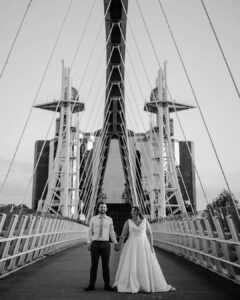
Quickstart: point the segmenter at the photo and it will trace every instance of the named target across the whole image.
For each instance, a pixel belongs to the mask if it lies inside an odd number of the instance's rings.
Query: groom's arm
[[[91,250],[91,246],[93,231],[93,223],[91,218],[89,225],[88,234],[88,239],[87,243],[88,245],[88,250]]]
[[[112,219],[111,218],[110,223],[109,234],[111,239],[115,245],[117,244],[116,233],[115,235],[114,227]]]

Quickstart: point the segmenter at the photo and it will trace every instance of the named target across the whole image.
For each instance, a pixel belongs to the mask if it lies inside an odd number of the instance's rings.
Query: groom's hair
[[[99,203],[98,201],[97,208],[97,213],[98,211],[98,210],[101,204],[102,205],[103,204],[107,206],[105,202],[104,201],[100,201]]]

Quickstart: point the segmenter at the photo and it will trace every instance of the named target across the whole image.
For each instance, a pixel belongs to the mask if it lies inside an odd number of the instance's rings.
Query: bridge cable
[[[182,57],[178,46],[172,30],[169,22],[162,4],[161,1],[162,0],[158,0],[160,7],[164,16],[166,22],[173,41],[175,46],[180,60],[183,68],[190,87],[194,98],[196,103],[197,103],[198,108],[203,122],[210,141],[216,157],[222,174],[226,184],[228,190],[231,196],[232,194],[232,193],[227,179],[224,171],[219,157],[215,146],[209,130],[202,111],[198,100],[192,84],[187,70]],[[234,205],[236,205],[234,200]]]
[[[44,190],[43,190],[41,198],[43,198],[43,195],[47,186],[47,184],[48,180],[45,185]],[[49,176],[48,181],[53,175],[53,169],[51,173]],[[82,145],[84,141],[84,137],[83,136],[82,143],[81,141],[80,146]],[[63,171],[65,170],[66,164],[66,162],[63,167]],[[54,199],[52,197],[52,199],[50,203],[51,206],[51,202],[52,203]],[[83,155],[84,156],[87,150],[86,148],[85,151]],[[56,187],[58,187],[59,184],[60,186],[60,182],[59,182]],[[82,179],[82,176],[79,181],[80,183]],[[81,167],[81,165],[83,161],[82,161],[79,167]],[[89,118],[87,122],[88,124],[89,120]],[[61,144],[58,146],[61,147]],[[78,125],[79,127],[79,124]]]
[[[38,165],[44,148],[46,143],[48,134],[52,126],[52,122],[54,121],[55,115],[57,111],[61,100],[59,100],[53,116],[52,119],[51,123],[48,130],[44,143],[41,148],[41,149],[36,165],[30,181],[26,192],[25,195],[23,202],[25,202],[26,197],[28,189],[29,189],[31,182],[36,171]],[[79,51],[80,45],[87,28],[87,26],[89,22],[90,18],[92,14],[93,8],[96,2],[96,0],[94,0],[88,16],[87,21],[86,23],[82,34],[76,50],[75,53],[74,57],[71,64],[71,68],[73,67],[76,57]],[[42,197],[46,189],[46,184],[43,190]],[[66,83],[65,81],[65,85],[64,89],[66,87]],[[46,183],[47,184],[48,180]],[[75,106],[75,103],[74,104]]]
[[[144,98],[140,83],[139,82],[134,65],[133,65],[131,57],[128,51],[127,46],[126,48],[128,57],[129,57],[131,67],[134,73],[138,86],[140,92],[143,100],[144,100]],[[137,109],[144,128],[145,133],[146,131],[145,126],[139,110],[134,92],[134,90],[130,82],[130,80],[127,73],[126,74],[126,78],[128,78],[128,82],[129,82],[132,94],[136,104]],[[193,212],[194,210],[191,203],[189,195],[187,191],[186,186],[181,173],[181,171],[179,168],[179,172],[183,185],[184,189],[186,193],[187,199],[188,200],[190,201],[190,206]],[[158,170],[158,172],[160,172],[159,167],[155,160],[155,166]],[[157,143],[159,147],[159,143],[155,132],[154,133]],[[123,42],[124,41],[126,47],[126,43],[122,33]],[[145,149],[145,156],[146,154],[146,146],[142,148]],[[120,55],[123,63],[125,65],[123,61],[122,55]],[[150,113],[147,109],[147,111],[150,117]],[[174,156],[174,158],[176,164],[176,159]],[[165,129],[165,124],[163,124]],[[129,102],[130,106],[131,105],[130,103],[132,102]],[[151,85],[150,88],[152,88]],[[120,30],[121,32],[121,27]],[[135,117],[134,118],[136,121]],[[155,100],[156,102],[156,99]],[[137,125],[137,122],[136,123]],[[137,126],[138,128],[138,125]]]
[[[132,34],[132,35],[134,39],[135,43],[140,59],[143,66],[146,77],[147,77],[148,83],[152,91],[152,88],[149,77],[147,73],[147,71],[141,55],[138,45],[130,23],[128,19],[129,26]],[[200,177],[198,177],[203,191],[203,193],[205,197],[207,204],[208,202],[208,201],[206,197],[206,194],[201,183],[201,181]],[[129,55],[131,66],[132,64],[133,65],[131,61],[131,56],[130,58],[129,54],[127,50],[128,57]],[[190,152],[190,156],[191,154],[188,144],[187,144],[189,152]],[[138,76],[135,76],[137,81],[138,83],[137,77]],[[156,100],[155,96],[154,94],[155,102]],[[133,71],[134,69],[134,68],[132,65]],[[124,38],[122,34],[123,40]],[[161,68],[160,64],[159,67]],[[140,85],[139,82],[138,85]],[[196,170],[196,165],[195,168]],[[126,42],[125,43],[126,45]],[[141,91],[141,88],[140,89]],[[180,124],[181,126],[181,123]]]
[[[47,184],[48,181],[51,176],[50,175],[47,181],[43,190],[41,198],[42,198],[46,188]],[[81,82],[81,85],[83,81],[86,74],[86,72],[84,72],[84,76]],[[105,16],[108,12],[108,10],[111,2],[110,2],[107,10]],[[99,35],[99,33],[98,31],[96,39],[98,39]],[[88,62],[88,65],[90,60],[91,60],[92,55],[92,53],[91,56]],[[96,42],[95,41],[94,48],[96,46]],[[50,174],[53,175],[53,174],[54,173]],[[110,34],[109,35],[110,37]],[[80,87],[79,88],[80,90]],[[74,110],[74,107],[73,108]]]
[[[73,0],[71,0],[68,6],[67,11],[65,15],[55,42],[53,47],[49,58],[42,77],[36,94],[34,98],[34,100],[29,112],[23,128],[22,131],[21,135],[18,142],[12,159],[3,183],[0,192],[0,196],[1,198],[2,194],[4,188],[11,169],[14,161],[21,142],[27,126],[32,112],[39,93],[44,80],[47,72],[54,53],[64,27],[66,20],[69,14],[70,9],[72,5]]]
[[[61,100],[59,100],[49,125],[45,138],[44,142],[39,153],[37,161],[35,165],[34,170],[32,174],[28,185],[24,195],[22,203],[25,203],[27,195],[29,189],[35,174],[38,166],[44,149],[47,141],[48,136],[54,120],[55,120],[55,116],[59,107],[60,101]],[[81,43],[86,31],[89,21],[91,17],[96,0],[94,0],[90,9],[90,11],[88,15],[87,21],[85,24],[84,29],[82,33],[81,37],[76,49],[71,65],[70,69],[72,69],[79,51]],[[65,83],[64,90],[66,86],[66,81]]]
[[[43,195],[47,186],[48,181],[53,175],[53,169],[47,181],[43,190],[41,198],[43,198]],[[95,80],[93,78],[92,85],[90,87],[90,91],[88,95],[88,97],[89,97],[92,90],[91,87],[93,85],[93,81]],[[109,40],[112,29],[111,29],[109,33],[109,38],[108,36],[107,43],[108,41]],[[86,126],[87,128],[87,125],[90,119],[91,115],[90,116],[88,119]],[[63,168],[65,169],[66,165],[66,163],[65,163]],[[50,204],[54,201],[53,197]],[[105,44],[103,51],[106,47],[106,46]],[[95,78],[96,75],[98,71],[95,74],[94,78]],[[85,149],[85,154],[87,150],[88,149]],[[100,90],[101,82],[100,84],[99,88]],[[97,34],[97,38],[99,35],[100,34]],[[95,68],[98,70],[99,70],[99,68]],[[58,184],[60,185],[60,181]],[[100,61],[98,62],[101,62],[101,58]],[[108,62],[107,67],[109,63],[109,62]],[[85,74],[87,73],[85,72],[84,72]],[[100,116],[100,114],[97,115]],[[58,146],[61,147],[61,145]],[[105,72],[104,75],[105,77]],[[99,104],[101,103],[100,101]],[[95,123],[94,121],[93,124]],[[81,146],[82,142],[80,145]],[[110,61],[110,59],[108,60]],[[95,44],[96,46],[96,43]],[[98,93],[97,94],[98,96]],[[97,99],[97,96],[96,97]],[[79,124],[78,125],[79,127]],[[64,132],[65,134],[65,131]],[[84,138],[83,139],[84,141]],[[81,182],[81,179],[80,180]]]
[[[130,85],[131,90],[138,112],[139,115],[144,128],[145,133],[147,131],[144,125],[144,123],[139,110],[137,103],[136,97],[134,93],[134,89],[133,88],[129,77],[127,73],[126,74],[126,78],[127,78]],[[182,176],[181,170],[179,168],[179,172],[183,185],[185,191],[187,196],[187,200],[189,200],[190,202],[190,206],[192,210],[193,211],[194,211],[190,199],[185,183]],[[141,140],[146,157],[147,157],[146,146]],[[138,124],[134,115],[133,113],[135,123],[137,126],[140,133],[140,131],[138,125]],[[155,160],[155,166],[158,170],[158,172],[160,172],[159,167]],[[156,142],[157,140],[158,146],[159,144],[159,143],[156,136],[156,134],[154,131]],[[144,98],[142,93],[140,85],[139,86],[142,96],[142,98]],[[137,81],[139,84],[137,77],[138,76],[134,76]],[[124,65],[123,59],[121,54],[121,58]],[[147,174],[146,167],[147,166],[144,166],[145,167],[145,171]],[[130,100],[129,102],[130,106],[132,107]],[[135,70],[133,70],[135,75],[136,75],[136,74]],[[176,164],[176,159],[174,156],[175,162]],[[148,114],[150,115],[150,113],[148,110]],[[134,68],[132,65],[130,66],[133,68]],[[130,99],[130,96],[127,97]],[[165,123],[164,126],[165,128]],[[129,56],[129,53],[128,54]],[[131,58],[130,59],[131,61]],[[124,85],[125,87],[125,84]],[[133,112],[133,109],[132,110]]]
[[[79,178],[79,182],[81,182],[83,178],[85,168],[88,168],[85,178],[83,182],[84,183],[88,186],[90,183],[91,178],[90,173],[90,168],[87,167],[87,163],[89,159],[90,156],[89,155],[86,164],[86,166],[83,171],[80,180]],[[101,138],[97,141],[94,153],[92,157],[92,161],[94,161],[95,160],[98,153],[98,149],[100,149],[102,141],[102,139]],[[84,208],[88,209],[87,208],[90,201],[90,196],[91,198],[90,190],[89,192],[86,196],[86,200],[84,206]],[[101,136],[102,137],[104,135],[104,131],[107,131],[104,126],[104,128],[102,129]],[[94,171],[93,178],[95,178],[95,174],[99,171],[97,169]],[[84,157],[87,151],[87,149],[86,147],[83,156]],[[81,199],[82,195],[82,190],[79,196],[79,199]],[[83,159],[79,167],[80,168],[82,163],[83,163]],[[100,114],[98,114],[98,117],[100,117]],[[104,94],[103,96],[103,101],[104,99]],[[64,170],[65,168],[65,163],[64,165]],[[102,157],[101,153],[100,156]],[[101,103],[101,101],[98,102]],[[102,159],[101,157],[100,160]],[[87,183],[86,181],[87,179]],[[109,92],[110,94],[110,91]],[[96,118],[95,119],[96,121]],[[106,137],[105,138],[106,140]],[[105,144],[105,141],[104,142]]]
[[[16,42],[23,24],[26,17],[31,4],[33,0],[30,0],[28,4],[22,19],[16,34],[10,49],[8,53],[7,57],[3,66],[2,71],[1,69],[0,79],[2,78],[3,74],[8,63],[8,61],[10,57]]]
[[[135,101],[136,106],[141,120],[144,128],[144,131],[147,132],[147,130],[145,128],[144,123],[141,116],[137,103],[135,93],[134,95],[134,90],[131,83],[130,79],[126,72],[126,78],[127,78],[130,85],[131,90],[133,97],[133,98]],[[141,141],[142,147],[144,150],[146,158],[148,156],[147,154],[146,147],[145,143],[142,142],[142,138]],[[147,175],[147,173],[146,164],[143,159],[143,167]],[[135,123],[137,126],[139,132],[140,132],[139,128],[138,123],[136,120],[135,116],[133,113]],[[159,167],[156,162],[154,160],[155,166],[158,170],[158,172],[160,172]],[[129,101],[129,104],[132,111],[134,111],[131,104],[131,101]],[[122,55],[120,54],[123,65],[125,66]],[[135,144],[137,144],[136,138],[134,134]],[[122,80],[123,81],[122,75],[120,75]],[[131,120],[129,113],[129,120]],[[150,191],[152,188],[150,184],[150,186]],[[157,138],[155,135],[156,141],[157,139]],[[130,99],[130,96],[127,97]],[[154,134],[156,135],[156,133]],[[129,56],[129,53],[128,54]],[[124,85],[125,87],[125,84]]]
[[[145,201],[144,202],[144,197],[142,193],[141,186],[138,180],[136,181],[139,195],[140,205],[143,213],[147,214],[147,209],[144,205]],[[129,138],[127,133],[125,140],[125,145],[127,150],[128,148],[128,151],[131,157],[132,161],[136,160],[135,159],[131,150],[130,152],[131,147],[127,147],[127,141]],[[147,175],[146,164],[144,160],[143,161],[143,166],[144,170],[146,173]],[[142,146],[145,150],[146,152],[146,145],[142,142],[142,138],[141,140]],[[141,177],[138,168],[136,168],[137,176],[138,174],[139,178]],[[135,135],[133,135],[133,139],[136,145],[137,145],[137,143]],[[126,111],[130,121],[131,119],[131,117],[127,109]],[[126,128],[123,129],[127,132],[127,129],[126,125],[120,125]],[[124,100],[125,98],[123,95],[122,91],[120,88],[121,95]],[[134,120],[138,128],[137,122],[135,117],[134,115]],[[123,120],[121,115],[120,115],[123,124],[124,124]],[[122,108],[123,110],[122,104],[120,101],[120,105]],[[146,157],[147,157],[147,153],[145,152]],[[132,124],[133,127],[133,123],[131,121],[131,125]],[[121,76],[122,78],[122,75]],[[151,190],[151,187],[150,188]]]
[[[44,189],[43,188],[41,199],[42,199],[44,194],[47,187],[48,182],[50,178],[54,175],[53,172],[53,168],[49,176],[47,181],[46,181]],[[63,167],[63,171],[64,171],[66,166],[66,161]],[[81,141],[80,146],[82,145],[84,141],[84,137],[83,136],[82,143]],[[51,204],[54,199],[52,197],[51,203],[50,201],[50,206]],[[59,181],[56,187],[58,187],[59,184],[60,186],[60,182]],[[86,148],[85,151],[83,155],[84,156],[87,150]],[[89,117],[87,123],[87,125],[90,119]],[[57,146],[60,148],[61,146],[61,144]],[[79,125],[79,123],[77,128],[78,130]],[[64,136],[65,132],[65,130],[63,134]],[[78,167],[81,167],[81,163],[80,166]],[[99,70],[99,69],[100,68],[96,69]],[[81,182],[81,177],[80,180]],[[99,114],[98,116],[100,116]],[[90,91],[91,93],[91,90]],[[91,115],[90,116],[91,118]],[[94,125],[94,122],[93,123]],[[55,161],[54,162],[55,164]]]
[[[239,99],[240,99],[240,93],[239,91],[230,67],[227,60],[222,47],[218,37],[214,28],[213,24],[211,20],[205,4],[203,0],[201,0],[201,3],[203,7],[206,14],[208,20],[211,27],[216,40],[220,50],[226,66],[236,91]]]
[[[169,89],[166,82],[167,91],[173,104],[174,110],[176,114],[177,119],[182,133],[188,150],[189,154],[191,157],[193,164],[195,170],[199,181],[200,186],[204,196],[206,203],[209,203],[201,178],[195,163],[194,158],[187,142],[187,139],[178,113],[176,109],[175,102],[175,101],[172,97]],[[137,2],[140,13],[143,21],[153,50],[159,67],[162,70],[161,64],[160,63],[154,46],[145,20],[143,16],[142,11],[138,3],[139,2]],[[135,38],[136,47],[138,48],[138,46]],[[141,58],[142,63],[143,65],[143,61]],[[133,31],[131,29],[132,33],[133,35]],[[140,53],[138,49],[139,54],[140,56]],[[186,184],[184,183],[183,183],[184,185]],[[155,99],[155,94],[154,97]]]
[[[106,86],[103,96],[103,99],[101,99],[101,101],[98,101],[98,106],[96,110],[96,112],[100,111],[100,105],[103,100],[104,101],[105,93],[108,87],[108,86],[113,69],[112,69],[109,75]],[[95,149],[92,159],[93,162],[96,158],[98,151],[98,150],[101,146],[102,140],[103,139],[99,138],[94,149]],[[85,179],[84,179],[83,183],[89,185],[91,179],[90,176],[90,168],[88,168]],[[110,54],[109,59],[107,63],[106,68],[107,69],[110,62],[111,54],[113,52],[113,48]],[[101,132],[101,136],[102,138],[103,133],[109,129],[104,127],[103,128]],[[86,169],[89,162],[90,156],[88,156],[88,158],[86,162]],[[84,172],[83,171],[80,179],[79,182],[81,182],[83,178],[84,174]],[[95,99],[97,99],[101,85],[101,82],[100,85],[98,89],[97,95]],[[91,199],[88,198],[92,195],[88,194],[90,195],[87,195],[87,201]],[[87,149],[85,149],[83,156],[84,158],[84,156],[87,151]],[[109,89],[107,98],[108,98],[110,94],[110,90]],[[101,116],[99,113],[98,115],[99,119]],[[82,195],[82,191],[81,194],[79,196],[80,199]],[[82,163],[83,163],[83,159],[82,161],[79,168],[80,168]],[[108,107],[110,107],[110,103],[109,102]],[[107,121],[109,119],[109,115],[108,117]],[[98,118],[95,118],[95,122],[96,120]],[[110,38],[110,34],[109,32],[109,36]],[[104,72],[104,76],[105,78],[105,74]],[[87,182],[85,181],[88,180]]]

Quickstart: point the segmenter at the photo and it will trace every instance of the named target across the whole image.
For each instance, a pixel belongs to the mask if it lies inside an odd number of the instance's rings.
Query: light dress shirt
[[[101,219],[101,215],[99,214],[100,215],[93,216],[90,221],[88,235],[88,243],[90,243],[93,241],[109,241],[109,236],[110,236],[112,241],[116,244],[117,242],[116,236],[114,231],[113,222],[112,218],[106,215],[103,216],[103,221],[102,234],[100,234],[100,227]]]

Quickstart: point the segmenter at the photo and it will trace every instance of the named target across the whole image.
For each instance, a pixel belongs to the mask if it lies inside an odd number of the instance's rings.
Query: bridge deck
[[[88,284],[90,261],[89,253],[85,245],[81,245],[64,251],[42,260],[32,265],[6,277],[0,280],[0,298],[5,300],[18,299],[29,299],[33,300],[44,299],[110,299],[112,300],[117,299],[121,300],[126,299],[170,299],[199,300],[216,299],[220,300],[225,299],[239,299],[240,291],[240,286],[194,264],[174,255],[158,249],[156,251],[160,263],[167,280],[171,284],[176,287],[177,291],[165,293],[148,294],[144,293],[135,295],[129,294],[120,294],[116,292],[107,292],[103,290],[103,284],[100,264],[99,267],[99,273],[95,291],[85,293],[84,289]],[[113,281],[118,261],[119,254],[112,250],[111,261],[111,277]]]

